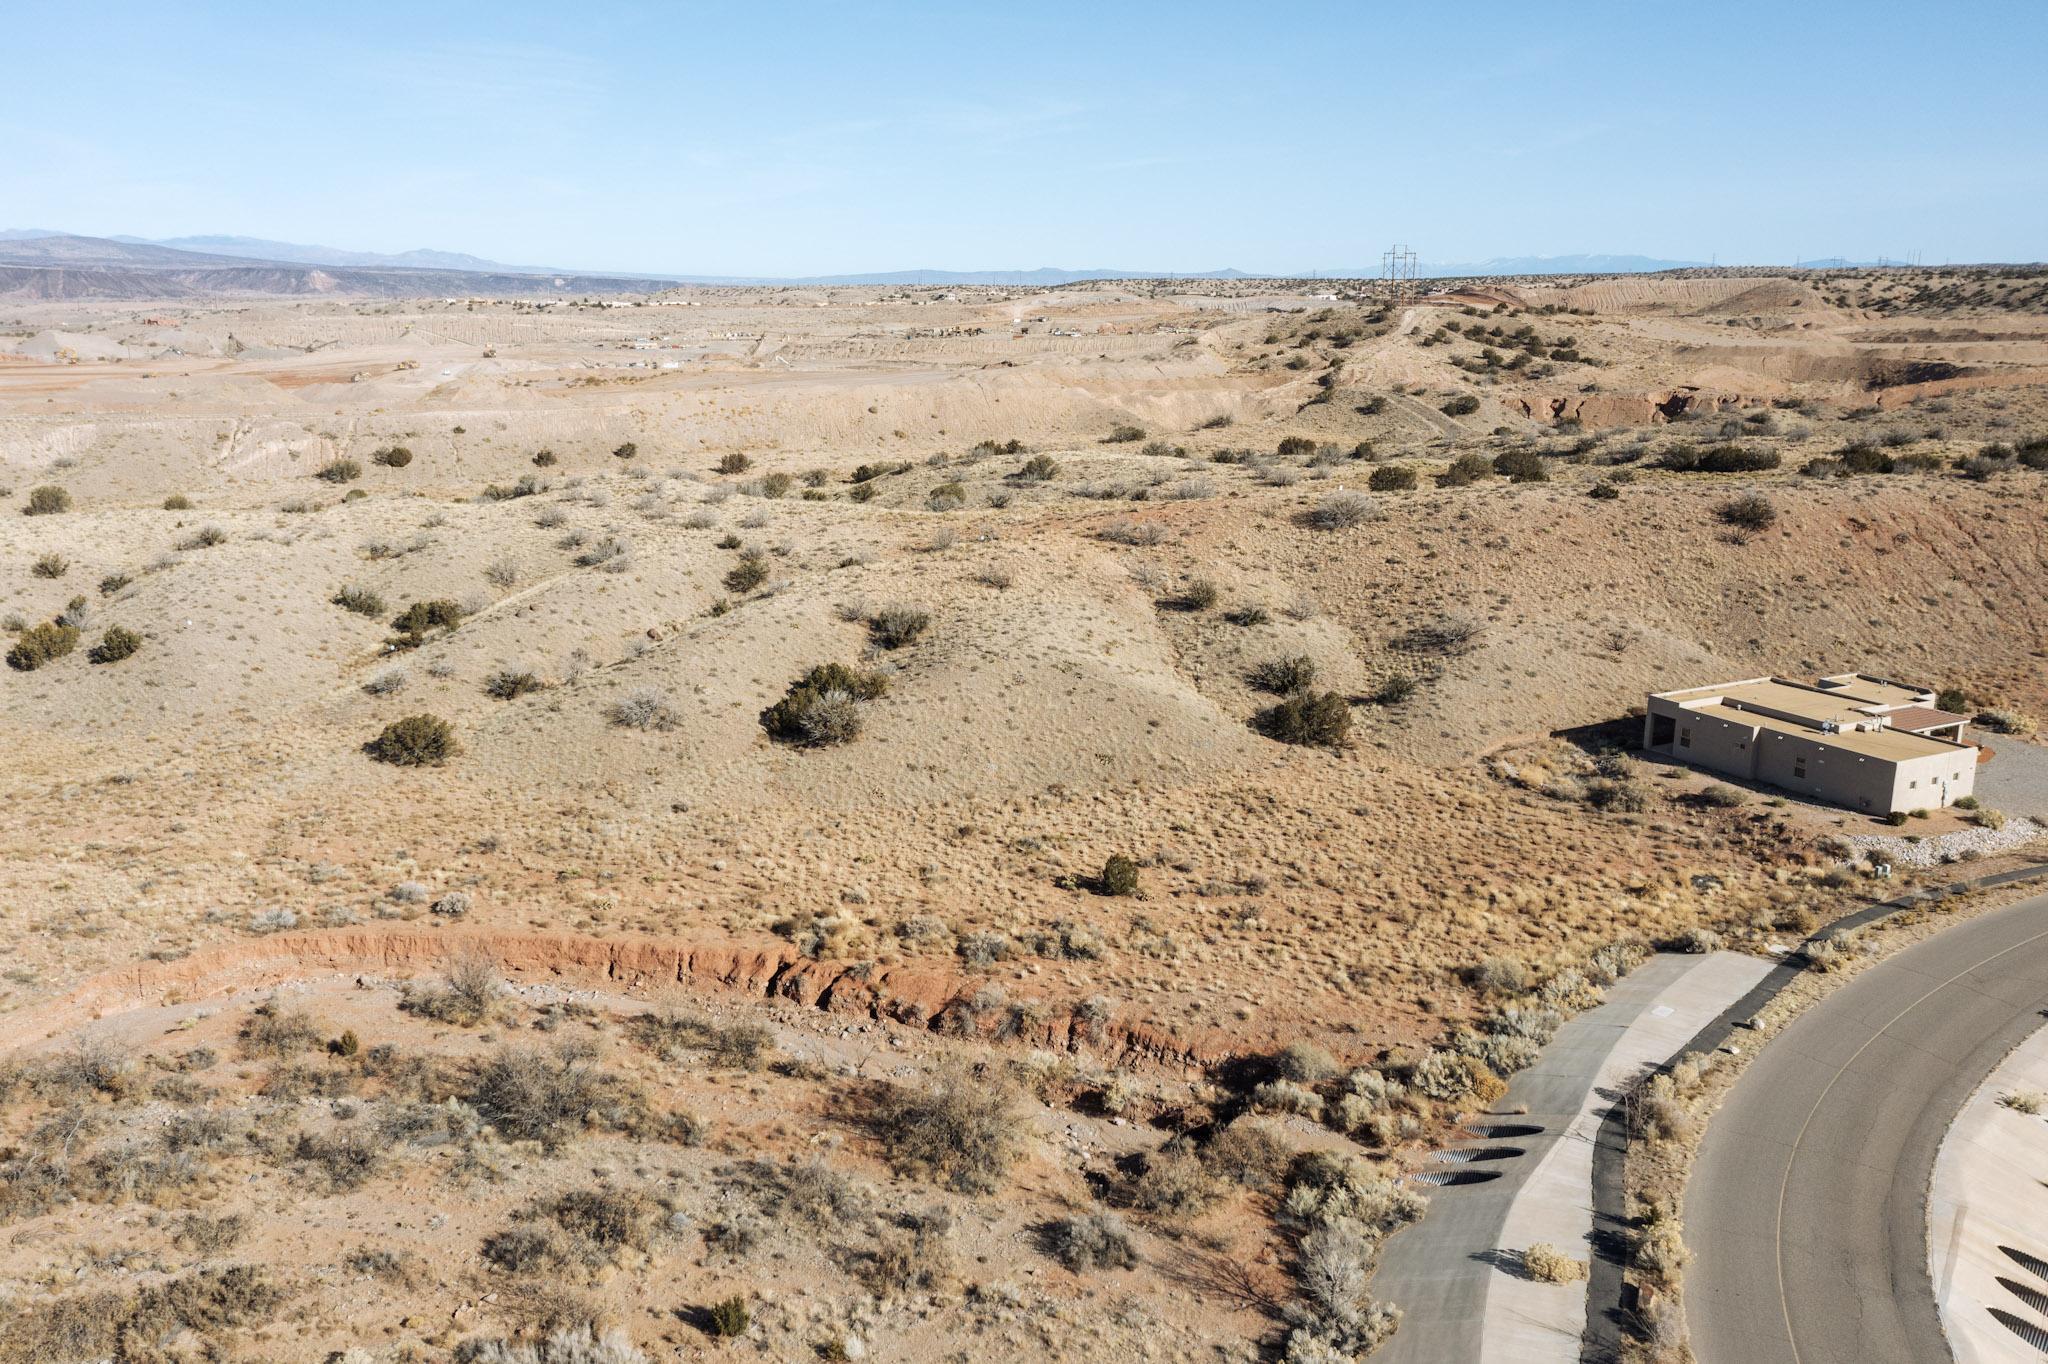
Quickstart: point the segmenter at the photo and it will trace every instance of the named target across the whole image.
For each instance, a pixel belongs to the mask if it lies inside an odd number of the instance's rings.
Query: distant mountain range
[[[279,262],[348,267],[393,268],[417,268],[491,273],[552,274],[566,273],[556,267],[507,264],[464,253],[419,249],[390,254],[350,250],[231,235],[206,235],[163,239],[148,239],[117,235],[108,239],[126,244],[151,245],[189,252],[220,254]]]
[[[1639,255],[1615,254],[1581,254],[1549,257],[1497,257],[1481,262],[1449,263],[1418,263],[1417,274],[1433,278],[1485,276],[1648,273],[1705,266],[1706,262],[1652,258]],[[1373,270],[1367,276],[1376,276],[1382,272]]]
[[[195,298],[250,295],[416,297],[486,295],[503,297],[652,293],[674,286],[673,278],[392,266],[331,265],[192,251],[131,239],[94,238],[29,230],[0,231],[0,298],[129,300]]]
[[[465,253],[423,249],[384,254],[234,235],[200,235],[152,240],[133,236],[89,237],[43,229],[0,229],[0,294],[52,298],[81,297],[126,298],[201,296],[214,293],[369,294],[389,296],[432,294],[563,294],[649,292],[679,284],[812,286],[1051,286],[1110,279],[1354,279],[1379,277],[1380,267],[1262,274],[1235,269],[1183,273],[1136,269],[910,270],[796,277],[697,275],[665,272],[623,273],[504,263]],[[1419,262],[1416,273],[1425,278],[1643,273],[1701,267],[1702,262],[1620,254],[1500,257],[1478,262]],[[1801,263],[1807,268],[1841,267],[1859,263],[1833,260]]]

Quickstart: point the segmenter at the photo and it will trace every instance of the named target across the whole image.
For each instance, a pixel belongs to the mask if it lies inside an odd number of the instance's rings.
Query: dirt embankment
[[[1698,388],[1685,387],[1634,394],[1611,393],[1521,396],[1504,400],[1510,409],[1532,419],[1549,423],[1572,419],[1587,427],[1635,426],[1668,423],[1686,415],[1758,406],[1762,400],[1753,396]]]
[[[600,984],[653,997],[670,988],[725,990],[766,1000],[787,1000],[807,1008],[971,1036],[1008,1035],[1025,1044],[1071,1051],[1087,1044],[1107,1057],[1182,1066],[1208,1066],[1231,1058],[1225,1038],[1183,1039],[1165,1031],[1097,1016],[1079,1000],[1029,1013],[1031,1022],[978,996],[987,982],[957,973],[804,958],[791,947],[704,945],[641,937],[602,939],[582,935],[366,928],[278,935],[255,942],[194,953],[175,961],[142,961],[88,978],[63,996],[28,1006],[0,1022],[0,1047],[29,1047],[110,1014],[276,985],[311,975],[354,972],[406,976],[440,970],[470,956],[485,955],[513,983]]]

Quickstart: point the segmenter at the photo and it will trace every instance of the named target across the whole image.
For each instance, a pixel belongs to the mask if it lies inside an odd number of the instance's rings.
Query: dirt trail
[[[622,992],[660,998],[673,988],[727,990],[765,1000],[786,1000],[807,1008],[974,1036],[999,1023],[1003,1010],[977,1010],[971,1001],[985,982],[953,972],[805,958],[787,945],[698,944],[644,937],[601,939],[578,934],[396,928],[362,928],[288,934],[194,953],[175,962],[143,961],[90,977],[61,996],[25,1007],[0,1021],[0,1048],[26,1048],[70,1034],[89,1022],[129,1011],[278,985],[315,975],[354,972],[404,976],[432,973],[473,955],[487,955],[509,982],[603,983]],[[1108,1058],[1195,1067],[1227,1059],[1165,1032],[1112,1019],[1091,1025],[1070,1002],[1064,1009],[1049,1008],[1014,1036],[1029,1045],[1067,1050],[1090,1046]]]

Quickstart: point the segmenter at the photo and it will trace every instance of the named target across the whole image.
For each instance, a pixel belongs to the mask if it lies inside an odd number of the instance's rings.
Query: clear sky
[[[2030,261],[2048,258],[2048,108],[2041,99],[2048,4],[1863,0],[1379,3],[1015,0],[1011,3],[527,3],[15,3],[0,16],[0,225],[150,237],[230,233],[369,250],[458,249],[505,261],[598,269],[776,275],[920,268],[1330,269],[1369,266],[1397,238],[1436,262],[1598,251],[1764,264],[1828,256]]]

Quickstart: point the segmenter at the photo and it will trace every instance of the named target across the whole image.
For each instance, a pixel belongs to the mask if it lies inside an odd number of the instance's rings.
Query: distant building
[[[1863,674],[1840,674],[1809,684],[1773,676],[1648,695],[1643,747],[1690,764],[1872,814],[1940,808],[1972,794],[1979,749],[1961,741],[1967,717],[1936,709],[1933,691]]]

